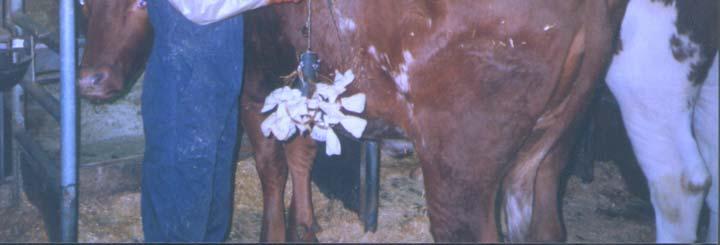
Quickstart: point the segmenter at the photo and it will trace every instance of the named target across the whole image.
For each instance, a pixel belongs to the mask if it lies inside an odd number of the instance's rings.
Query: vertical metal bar
[[[20,149],[20,146],[15,146],[18,144],[13,144],[11,148],[13,168],[13,174],[15,177],[15,187],[14,194],[17,199],[13,200],[13,207],[17,207],[20,203],[22,187],[23,187],[23,179],[21,169],[21,164],[23,160],[24,155]],[[11,139],[10,142],[14,142]]]
[[[25,129],[24,111],[23,94],[24,93],[23,88],[19,85],[15,85],[17,86],[13,87],[11,98],[12,102],[12,116],[14,124],[14,129],[23,130]]]
[[[363,151],[366,169],[365,179],[365,210],[363,219],[366,233],[368,231],[376,232],[377,226],[379,193],[379,173],[380,151],[379,142],[367,140],[363,142]]]
[[[22,0],[10,0],[10,11],[13,13],[19,12],[23,11],[24,7],[24,1]]]
[[[21,197],[21,192],[23,184],[23,180],[21,172],[21,166],[22,160],[20,151],[17,151],[17,156],[15,156],[15,152],[13,151],[12,138],[13,133],[11,127],[7,127],[7,125],[2,125],[9,131],[8,134],[11,138],[6,140],[10,145],[10,147],[6,147],[3,149],[9,149],[8,152],[12,153],[13,158],[9,158],[13,164],[12,174],[14,178],[15,187],[13,191],[12,204],[13,207],[17,207],[19,205]],[[13,159],[17,158],[17,160]]]
[[[9,24],[8,23],[10,17],[8,4],[9,4],[7,0],[0,0],[0,6],[2,9],[2,27],[7,28],[8,28]]]
[[[10,15],[5,18],[9,18],[15,13],[19,13],[24,11],[24,1],[22,0],[9,0],[9,11]],[[22,35],[22,29],[16,26],[15,27],[14,29],[15,35]]]
[[[366,153],[367,149],[365,141],[361,141],[360,146],[359,144],[360,150],[359,175],[359,199],[360,203],[358,209],[359,207],[359,216],[363,223],[365,232],[369,231],[368,230],[368,226],[366,218],[367,214],[367,186],[367,179],[368,181],[367,172],[367,167],[368,163],[367,156],[368,154]]]
[[[5,121],[2,126],[10,131],[9,135],[12,135],[13,129],[24,129],[25,124],[24,117],[24,107],[21,101],[23,91],[18,84],[12,89],[11,100],[14,109],[11,113],[11,118],[15,123],[10,125],[12,127],[5,127]],[[12,28],[13,35],[11,35],[11,39],[10,48],[13,48],[12,42],[14,37],[23,35],[23,30],[17,26],[11,24],[11,16],[16,13],[20,13],[24,12],[24,0],[7,0],[4,6],[7,8],[5,12],[5,26]],[[12,169],[15,182],[15,189],[13,192],[13,199],[14,204],[19,204],[20,190],[22,186],[20,170],[20,166],[22,162],[20,149],[17,147],[11,144],[10,150],[11,156],[10,161],[13,165]],[[4,113],[5,108],[4,107],[0,109]],[[9,142],[13,142],[11,138]],[[6,147],[2,149],[5,151]]]
[[[31,58],[30,71],[31,80],[34,84],[36,81],[36,58],[35,45],[36,45],[35,41],[35,37],[31,35],[29,38],[30,42],[30,54]]]
[[[7,134],[12,130],[7,130],[6,127],[4,104],[4,92],[0,90],[0,183],[4,182],[6,175],[5,170],[7,163],[8,148],[6,144]]]
[[[25,130],[25,118],[24,116],[25,112],[23,94],[24,92],[22,87],[18,84],[13,87],[12,92],[11,98],[12,104],[12,117],[14,121],[13,130]],[[31,49],[31,73],[34,73],[34,67],[35,61],[34,50]],[[32,48],[34,43],[34,39],[30,38]],[[19,61],[19,60],[13,60],[14,63]],[[15,41],[11,38],[11,42]],[[14,59],[18,56],[14,55]]]
[[[73,0],[60,0],[60,32],[61,77],[61,189],[62,196],[61,207],[61,242],[77,242],[78,207],[77,196],[77,147],[76,130],[77,126],[76,121],[76,96],[75,91],[76,69],[76,52],[75,48],[76,42],[76,35],[74,23],[75,18],[74,13],[74,4]]]

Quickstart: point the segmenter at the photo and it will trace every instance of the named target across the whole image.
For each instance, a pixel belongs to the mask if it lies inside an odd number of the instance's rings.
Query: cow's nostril
[[[106,79],[107,79],[108,76],[106,72],[98,71],[96,72],[89,73],[82,72],[84,73],[81,78],[81,83],[86,85],[87,86],[97,86],[101,85],[102,81]]]
[[[107,76],[105,73],[99,72],[101,73],[96,73],[94,74],[90,77],[92,86],[93,85],[98,85],[99,82],[104,80]]]

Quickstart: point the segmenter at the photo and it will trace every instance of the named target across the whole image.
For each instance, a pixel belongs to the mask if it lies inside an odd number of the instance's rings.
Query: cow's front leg
[[[242,121],[254,150],[255,166],[259,176],[261,183],[263,198],[263,214],[260,238],[260,242],[285,242],[284,190],[287,179],[288,170],[281,144],[273,138],[266,138],[262,134],[260,125],[264,117],[258,113],[261,105],[244,99],[241,114]]]
[[[615,70],[620,66],[613,65],[608,74],[608,82],[619,103],[625,125],[639,163],[648,181],[652,203],[655,209],[656,235],[657,242],[675,242],[688,243],[696,241],[696,230],[704,195],[711,182],[710,174],[704,163],[693,135],[691,122],[692,112],[688,106],[696,90],[689,81],[680,82],[648,78],[631,77],[624,79],[625,74]],[[677,91],[689,91],[685,94],[681,94]]]
[[[292,180],[292,197],[288,221],[287,237],[288,241],[317,242],[316,234],[320,229],[315,220],[312,202],[311,179],[311,171],[314,161],[316,153],[316,143],[307,135],[300,135],[288,142],[285,146],[285,153]]]

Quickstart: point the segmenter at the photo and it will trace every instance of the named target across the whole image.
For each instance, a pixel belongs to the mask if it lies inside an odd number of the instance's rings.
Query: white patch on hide
[[[524,240],[527,233],[527,229],[529,226],[532,213],[532,208],[529,202],[521,200],[521,198],[516,196],[515,193],[507,193],[506,200],[505,214],[507,229],[507,235],[510,242],[520,242]]]
[[[344,17],[345,16],[339,16],[339,27],[342,33],[343,32],[354,32],[356,29],[356,24],[352,19]]]
[[[400,69],[398,74],[394,76],[395,83],[400,92],[407,93],[410,89],[408,71],[410,65],[414,62],[414,58],[411,53],[407,49],[403,53],[404,63],[400,65]]]
[[[546,32],[555,27],[555,24],[551,24],[553,25],[546,25],[543,27],[543,31]]]
[[[409,80],[408,75],[405,71],[401,71],[401,73],[394,77],[396,84],[400,92],[405,93],[406,93],[409,91],[409,87],[408,80]]]
[[[375,46],[370,46],[368,49],[368,53],[370,53],[373,58],[377,61],[380,61],[380,58],[379,57],[376,49]]]
[[[406,104],[408,111],[407,110],[408,117],[411,123],[416,123],[414,115],[414,104],[410,102],[407,102]]]

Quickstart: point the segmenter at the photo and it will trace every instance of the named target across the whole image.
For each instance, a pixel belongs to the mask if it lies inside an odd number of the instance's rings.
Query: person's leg
[[[243,41],[243,16],[238,16],[223,21],[219,26],[210,27],[213,34],[205,34],[215,36],[221,41],[217,41],[209,48],[215,52],[208,52],[204,58],[197,60],[193,67],[203,67],[195,72],[199,75],[199,79],[207,78],[203,87],[217,87],[210,89],[218,98],[213,100],[223,99],[207,106],[212,107],[224,108],[228,113],[222,118],[217,118],[219,122],[223,123],[215,157],[216,161],[215,165],[211,206],[209,212],[206,236],[204,240],[210,242],[221,242],[225,240],[230,230],[233,213],[233,201],[234,179],[238,141],[239,113],[239,98],[243,74],[244,63]],[[212,86],[217,83],[225,84],[221,86]]]
[[[227,21],[217,25],[197,26],[188,21],[165,1],[150,1],[149,6],[150,19],[156,33],[154,49],[147,67],[142,109],[146,138],[146,151],[143,165],[142,198],[143,226],[147,242],[177,242],[222,241],[229,226],[232,197],[230,193],[232,171],[230,171],[235,140],[237,102],[242,74],[242,49],[229,51],[222,43],[232,44],[242,43],[242,21]]]
[[[144,218],[149,215],[154,217],[155,227],[160,230],[162,241],[204,241],[208,239],[221,242],[229,226],[232,197],[231,193],[232,181],[232,155],[235,144],[235,132],[237,125],[237,99],[220,101],[191,103],[197,100],[213,100],[214,94],[196,90],[192,92],[203,98],[193,98],[187,94],[181,96],[175,110],[163,111],[161,107],[146,106],[143,111],[146,128],[146,157],[143,168],[143,194]],[[161,95],[150,99],[148,95],[146,101],[163,100]],[[146,241],[154,241],[153,236],[149,234]],[[178,92],[165,90],[164,95]],[[216,231],[210,234],[205,231]]]
[[[205,240],[219,242],[224,241],[228,234],[233,214],[233,205],[234,175],[236,167],[235,155],[237,142],[238,118],[238,106],[233,106],[231,111],[226,120],[217,151],[216,164],[214,171],[213,194],[210,208],[209,221]]]

